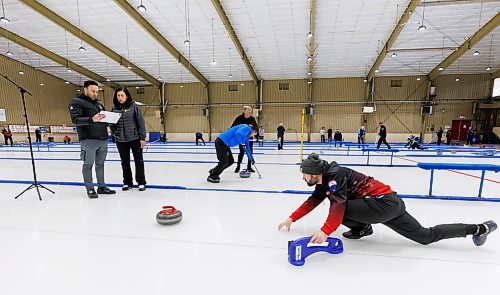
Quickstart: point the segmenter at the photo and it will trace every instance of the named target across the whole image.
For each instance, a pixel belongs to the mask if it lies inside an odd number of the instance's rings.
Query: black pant
[[[387,226],[401,235],[418,243],[426,245],[444,239],[459,237],[465,237],[468,233],[466,228],[471,228],[475,229],[477,225],[455,224],[450,224],[438,225],[427,228],[423,227],[419,222],[406,211],[404,201],[394,193],[378,198],[368,198],[348,200],[342,224],[355,231],[359,231],[369,224],[381,223]]]
[[[258,136],[259,146],[263,146],[264,140],[264,136]]]
[[[438,138],[437,145],[441,145],[442,137],[443,136],[438,136]]]
[[[8,145],[8,141],[10,140],[10,144],[12,147],[13,143],[12,136],[4,136],[5,141],[5,145]]]
[[[36,135],[36,142],[41,142],[42,140],[41,139],[41,135]]]
[[[238,160],[237,165],[240,166],[242,162],[244,155],[246,154],[245,147],[244,145],[239,145],[239,149]],[[253,153],[253,141],[250,140],[249,143],[251,152]],[[251,169],[251,161],[249,160],[247,164],[247,170]]]
[[[325,135],[321,135],[321,142],[325,142]]]
[[[210,177],[214,178],[218,178],[221,173],[227,168],[231,166],[234,162],[234,157],[233,157],[231,149],[219,138],[218,137],[215,141],[215,145],[218,162],[217,166],[210,170]]]
[[[358,144],[364,144],[365,143],[364,136],[358,136]],[[359,146],[358,147],[359,149]]]
[[[126,185],[133,186],[133,178],[130,163],[130,151],[131,149],[133,154],[135,165],[135,176],[136,180],[139,185],[146,185],[145,173],[143,155],[143,150],[140,146],[140,140],[136,140],[128,142],[116,142],[117,147],[120,155],[122,168],[123,172],[123,183]]]
[[[378,141],[377,148],[377,150],[380,146],[382,142],[383,143],[390,149],[391,148],[389,144],[387,143],[385,135],[384,137],[380,136]]]
[[[283,149],[284,137],[285,136],[280,136],[282,137],[278,137],[278,150],[282,150]]]
[[[203,138],[201,137],[198,138],[197,136],[196,141],[196,145],[199,145],[199,141],[200,139],[203,143],[204,146],[205,144],[205,142]]]
[[[340,147],[342,147],[342,140],[334,140],[334,146],[336,147],[337,146],[337,142],[341,143],[340,144]]]
[[[449,145],[451,144],[451,137],[447,137],[447,142],[446,140],[448,146]]]
[[[468,136],[467,139],[467,145],[472,145],[473,143],[473,137],[472,136]]]

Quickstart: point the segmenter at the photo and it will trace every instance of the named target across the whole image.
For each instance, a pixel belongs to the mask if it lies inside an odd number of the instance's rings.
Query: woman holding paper
[[[144,119],[138,105],[133,100],[130,93],[126,87],[118,87],[115,91],[113,99],[113,105],[112,112],[117,113],[121,115],[116,124],[111,125],[112,134],[115,139],[120,156],[123,173],[123,185],[122,190],[126,191],[131,189],[133,185],[133,179],[130,164],[130,150],[134,156],[135,168],[135,177],[139,187],[139,191],[146,191],[146,185],[143,155],[143,149],[145,145],[146,132]]]

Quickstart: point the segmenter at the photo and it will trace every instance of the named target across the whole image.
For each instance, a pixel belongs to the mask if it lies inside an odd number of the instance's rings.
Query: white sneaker
[[[146,189],[145,185],[139,185],[138,188],[139,191],[145,191]]]

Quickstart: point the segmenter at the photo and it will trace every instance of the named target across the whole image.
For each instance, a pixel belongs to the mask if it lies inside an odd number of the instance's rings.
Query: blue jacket
[[[252,132],[252,130],[250,126],[244,124],[240,124],[233,127],[220,134],[219,137],[228,147],[233,147],[238,145],[245,144],[246,148],[246,152],[249,160],[254,160],[249,144],[249,137]]]

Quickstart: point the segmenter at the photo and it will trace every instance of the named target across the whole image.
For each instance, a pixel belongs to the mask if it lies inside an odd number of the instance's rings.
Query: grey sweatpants
[[[93,188],[92,168],[95,162],[95,168],[98,186],[100,188],[105,187],[104,174],[104,163],[107,155],[108,145],[107,140],[86,139],[80,142],[81,146],[81,157],[82,161],[84,161],[82,169],[83,177],[85,186],[88,190]]]

